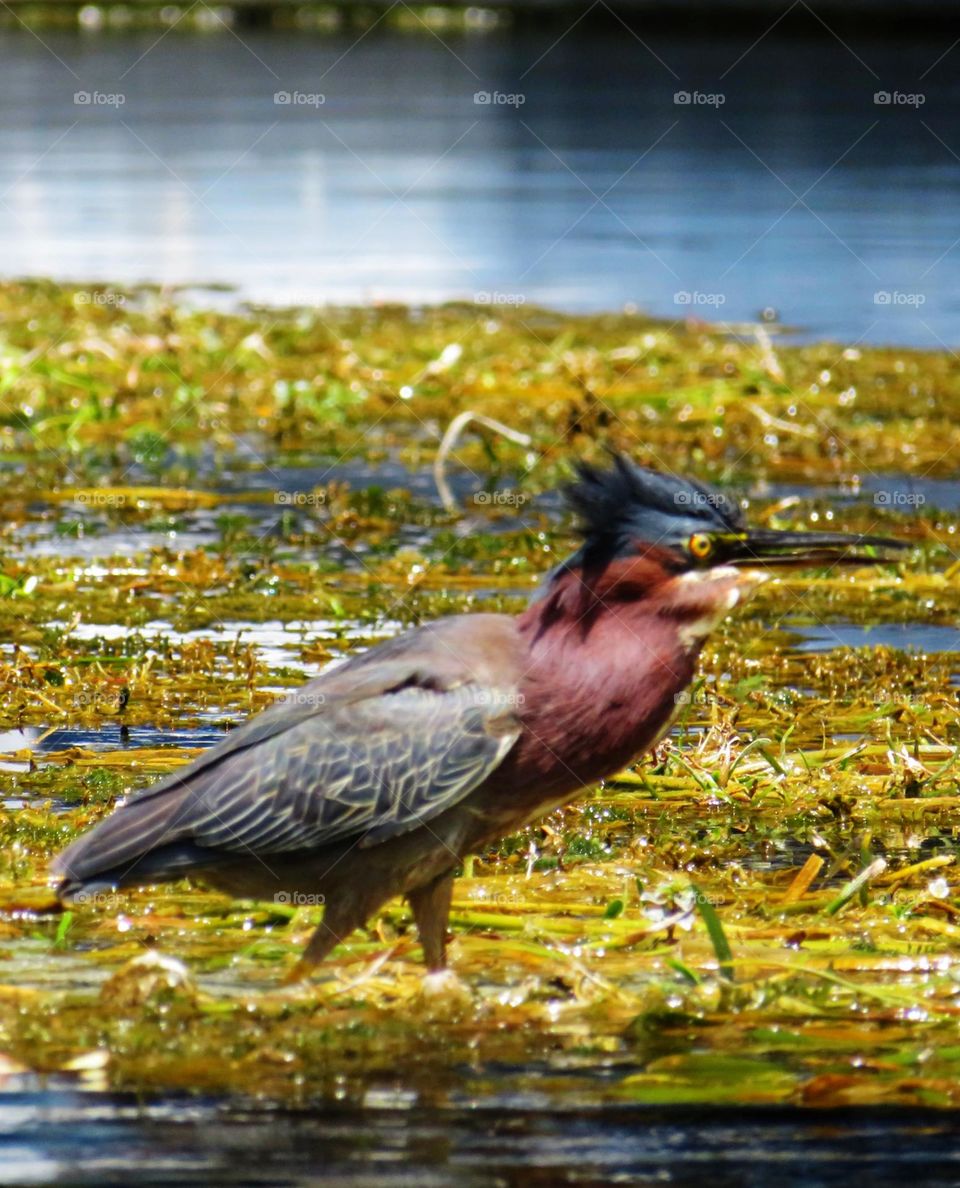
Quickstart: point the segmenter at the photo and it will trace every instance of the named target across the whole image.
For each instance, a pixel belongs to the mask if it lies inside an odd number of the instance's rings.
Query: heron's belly
[[[346,895],[372,901],[404,894],[451,870],[471,850],[477,833],[474,816],[458,806],[423,826],[367,849],[358,844],[324,847],[316,850],[260,855],[257,861],[229,857],[223,863],[199,874],[205,883],[228,894],[294,906],[318,906],[331,899]]]

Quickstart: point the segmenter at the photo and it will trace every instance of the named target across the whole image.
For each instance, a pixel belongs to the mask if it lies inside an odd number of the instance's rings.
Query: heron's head
[[[644,468],[622,455],[614,455],[611,468],[603,469],[580,463],[576,479],[564,491],[568,503],[577,515],[585,543],[571,561],[590,571],[600,571],[615,562],[643,555],[675,573],[708,569],[720,566],[796,566],[867,564],[890,559],[890,554],[907,546],[905,542],[879,536],[838,532],[780,530],[748,525],[741,505],[727,494],[693,480]]]
[[[696,481],[642,467],[623,455],[616,455],[607,469],[580,463],[576,478],[564,489],[567,503],[576,514],[583,542],[579,550],[553,570],[532,601],[540,623],[567,618],[588,632],[606,608],[627,602],[642,614],[696,624],[698,639],[764,580],[766,567],[868,564],[890,559],[906,542],[868,534],[783,530],[748,525],[741,505],[730,496]]]

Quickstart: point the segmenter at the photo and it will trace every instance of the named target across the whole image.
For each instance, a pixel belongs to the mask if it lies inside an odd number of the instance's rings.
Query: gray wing
[[[56,858],[53,870],[65,877],[61,887],[69,893],[102,878],[111,885],[127,885],[136,873],[182,873],[194,858],[217,852],[291,852],[353,839],[361,845],[374,845],[432,819],[469,794],[497,767],[519,736],[517,642],[511,620],[499,615],[441,620],[390,641],[321,676],[251,720],[188,765],[129,799]]]
[[[360,835],[362,846],[376,844],[433,818],[474,790],[497,766],[520,734],[514,715],[504,711],[504,695],[471,684],[440,692],[411,686],[356,703],[323,705],[296,724],[259,742],[251,752],[239,751],[197,775],[184,802],[181,819],[193,842],[215,849],[275,852],[310,849]]]

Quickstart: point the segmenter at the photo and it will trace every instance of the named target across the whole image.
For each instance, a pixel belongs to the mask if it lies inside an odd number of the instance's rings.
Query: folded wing
[[[423,678],[423,664],[411,665],[387,651],[379,667],[373,652],[364,656],[354,679],[344,686],[343,670],[305,686],[285,702],[257,716],[191,764],[130,799],[58,857],[53,870],[62,876],[61,894],[69,896],[85,886],[121,886],[179,876],[217,855],[284,854],[352,840],[367,847],[417,827],[463,799],[496,768],[519,736],[520,727],[511,709],[516,689],[478,682],[475,672],[446,671],[442,681]]]

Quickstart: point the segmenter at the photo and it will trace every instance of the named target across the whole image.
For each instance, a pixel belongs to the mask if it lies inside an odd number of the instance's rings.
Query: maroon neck
[[[580,566],[560,570],[552,578],[548,589],[518,617],[517,624],[522,635],[533,643],[550,631],[575,631],[585,639],[599,618],[607,614],[617,615],[633,604],[649,603],[676,574],[674,557],[666,550],[649,548],[645,553],[615,560],[593,572]]]
[[[678,572],[648,550],[644,555],[618,559],[593,576],[576,567],[557,572],[546,592],[520,615],[515,623],[526,648],[520,683],[523,735],[498,772],[514,788],[530,788],[530,803],[559,802],[576,789],[622,769],[657,740],[674,713],[680,696],[692,680],[701,646],[714,622],[735,603],[740,574],[723,568],[690,575]]]

